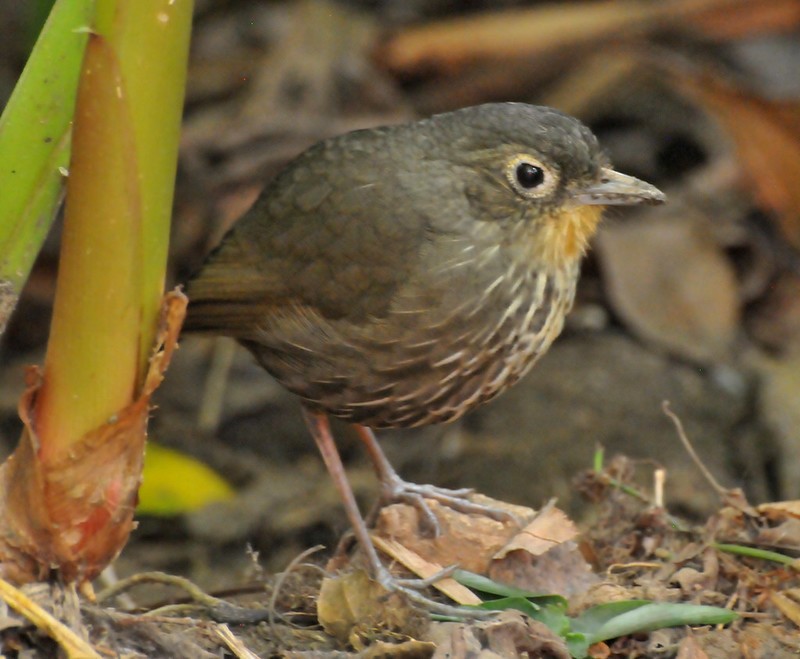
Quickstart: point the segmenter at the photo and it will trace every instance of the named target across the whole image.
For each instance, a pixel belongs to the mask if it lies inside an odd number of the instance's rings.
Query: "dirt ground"
[[[741,615],[731,626],[675,627],[592,645],[591,657],[788,657],[800,654],[800,586],[791,559],[797,556],[800,488],[800,233],[800,3],[795,1],[673,0],[662,2],[489,2],[197,0],[170,265],[172,283],[182,283],[282,164],[320,138],[361,127],[392,123],[480,102],[508,100],[554,105],[581,118],[595,130],[618,170],[648,180],[669,194],[667,207],[609,212],[585,262],[576,305],[561,337],[528,377],[503,396],[452,425],[380,434],[388,456],[406,479],[449,487],[470,487],[492,498],[537,510],[553,499],[579,532],[561,543],[564,554],[527,558],[516,585],[566,595],[572,614],[598,603],[637,598],[728,607]],[[109,582],[94,584],[102,599],[95,605],[45,583],[30,587],[29,595],[63,613],[105,656],[418,657],[569,656],[561,639],[510,610],[492,621],[435,623],[399,602],[380,605],[378,619],[358,614],[343,633],[317,609],[322,578],[348,562],[340,555],[328,564],[348,525],[294,401],[239,346],[187,335],[158,394],[150,428],[152,441],[198,458],[232,484],[236,497],[195,510],[145,515],[114,568],[125,594],[103,593]],[[57,262],[58,228],[44,250],[2,344],[0,382],[0,454],[11,451],[20,433],[16,409],[25,364],[42,362]],[[0,605],[0,646],[7,657],[56,657],[55,645],[26,621]],[[334,428],[362,509],[374,504],[378,488],[356,437],[343,425]],[[9,93],[29,46],[22,27],[0,45],[0,99]],[[668,401],[703,464],[724,488],[741,488],[742,496],[713,487],[688,454],[662,402]],[[157,571],[180,576],[223,601],[203,599],[184,583],[129,583],[127,577]],[[786,565],[727,553],[713,543],[739,544],[784,553]],[[419,530],[396,522],[406,513],[395,511],[378,519],[379,532],[392,539]],[[9,27],[31,21],[21,4],[0,0]],[[472,520],[455,520],[451,529],[456,546],[477,532]],[[474,560],[488,571],[503,572],[487,552]],[[537,564],[553,581],[530,581]],[[428,559],[446,565],[450,556],[434,550]],[[319,544],[327,548],[305,558],[302,553]],[[203,488],[183,481],[177,491]]]

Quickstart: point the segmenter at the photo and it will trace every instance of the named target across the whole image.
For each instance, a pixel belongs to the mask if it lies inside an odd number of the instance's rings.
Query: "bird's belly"
[[[559,334],[574,297],[574,278],[540,275],[508,299],[493,299],[489,308],[484,310],[467,304],[450,314],[440,309],[411,321],[405,317],[399,330],[384,322],[380,329],[298,348],[297,341],[268,349],[261,345],[248,345],[261,363],[283,384],[311,407],[348,421],[376,428],[409,427],[451,421],[498,395],[525,375]]]

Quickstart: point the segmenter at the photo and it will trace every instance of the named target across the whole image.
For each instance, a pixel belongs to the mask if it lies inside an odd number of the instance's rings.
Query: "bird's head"
[[[666,196],[651,184],[614,171],[591,130],[574,118],[550,108],[517,103],[499,103],[472,107],[435,117],[441,139],[447,141],[453,164],[459,171],[463,191],[477,221],[498,223],[506,227],[505,236],[540,262],[557,267],[580,258],[597,227],[603,208],[609,205],[661,204]]]

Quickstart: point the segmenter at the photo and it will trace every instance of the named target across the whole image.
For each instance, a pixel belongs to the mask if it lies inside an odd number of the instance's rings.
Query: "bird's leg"
[[[474,492],[471,488],[449,489],[427,484],[416,484],[403,480],[391,465],[380,446],[372,430],[366,426],[354,424],[357,434],[364,444],[371,459],[380,482],[382,499],[387,502],[400,501],[413,505],[423,515],[424,523],[435,535],[440,535],[440,524],[425,499],[435,500],[458,512],[483,515],[499,521],[521,522],[513,513],[501,508],[469,501],[468,496]]]
[[[373,576],[386,590],[401,592],[413,602],[432,613],[458,617],[485,617],[486,611],[472,610],[440,603],[422,595],[419,590],[427,587],[440,579],[451,576],[457,566],[452,566],[426,579],[399,579],[393,576],[381,562],[359,509],[331,433],[329,420],[325,414],[312,411],[303,406],[303,412],[306,423],[315,441],[342,501],[353,532],[365,555]]]

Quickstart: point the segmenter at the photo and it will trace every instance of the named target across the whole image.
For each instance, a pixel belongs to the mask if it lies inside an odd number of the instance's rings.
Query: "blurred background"
[[[618,170],[648,180],[669,194],[665,208],[610,210],[584,266],[576,305],[563,335],[527,378],[504,396],[451,426],[382,434],[387,452],[406,479],[448,486],[471,486],[491,496],[536,507],[555,496],[577,519],[591,520],[592,509],[582,500],[578,480],[602,445],[608,458],[623,453],[634,462],[643,492],[649,492],[655,467],[667,468],[666,503],[672,511],[700,521],[719,503],[681,447],[660,403],[669,399],[706,466],[727,486],[742,486],[754,502],[800,497],[800,0],[627,0],[526,2],[509,0],[197,0],[172,239],[170,285],[184,281],[281,166],[318,139],[353,129],[397,122],[488,101],[520,101],[550,105],[578,116],[594,129]],[[258,551],[267,569],[281,569],[301,550],[319,542],[331,546],[347,524],[294,401],[243,350],[224,342],[186,337],[160,391],[150,428],[153,441],[202,460],[233,486],[235,498],[196,510],[179,502],[184,491],[202,491],[205,484],[170,463],[149,464],[145,484],[148,508],[118,567],[122,573],[143,567],[190,573],[198,582],[221,586],[247,565],[246,544]],[[42,362],[59,253],[56,225],[2,342],[0,381],[0,454],[8,453],[20,434],[15,405],[22,390],[22,366]],[[0,0],[0,105],[8,97],[51,3]],[[366,508],[374,499],[376,486],[355,438],[336,427],[355,489]]]

